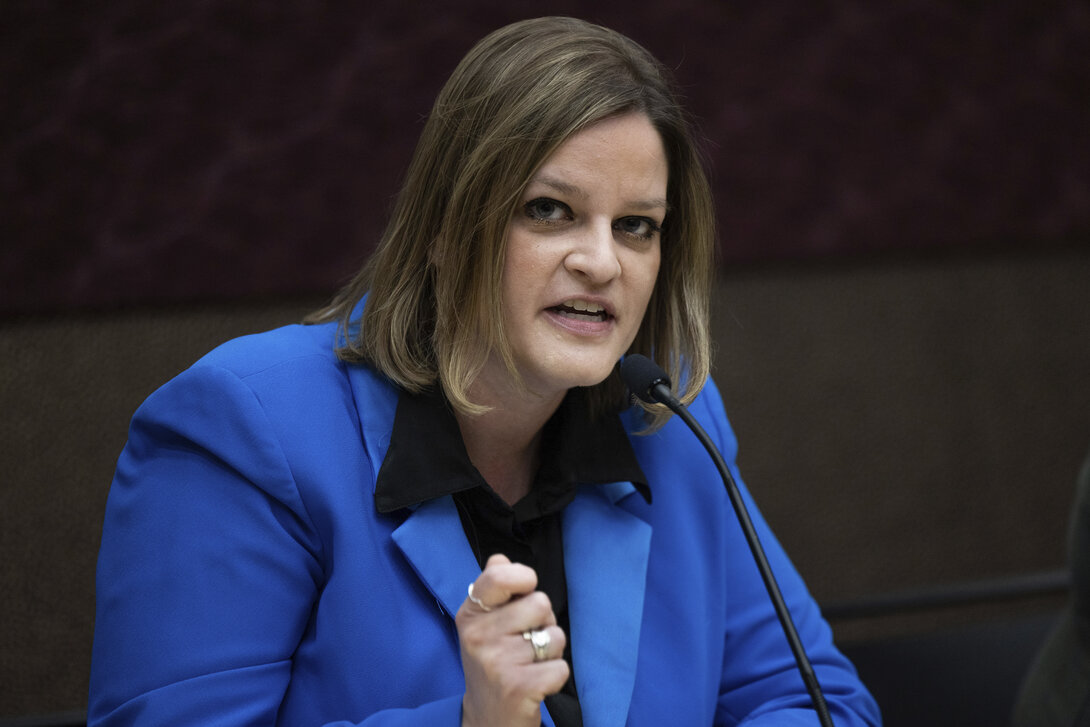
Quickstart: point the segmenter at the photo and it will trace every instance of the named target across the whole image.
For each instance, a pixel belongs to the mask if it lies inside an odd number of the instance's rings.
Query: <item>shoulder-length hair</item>
[[[442,89],[427,120],[390,221],[372,258],[330,304],[307,319],[312,322],[340,319],[346,342],[337,352],[344,361],[370,364],[403,388],[415,392],[439,384],[454,407],[468,415],[486,410],[468,399],[468,390],[491,352],[497,352],[518,380],[503,329],[501,287],[507,229],[531,178],[552,153],[573,134],[598,121],[627,112],[644,113],[661,136],[668,162],[667,214],[662,226],[660,271],[641,327],[629,351],[656,359],[682,388],[681,399],[690,402],[703,386],[710,367],[709,302],[715,231],[711,194],[689,119],[679,104],[669,73],[646,49],[617,32],[573,18],[549,17],[518,22],[491,33],[470,50]],[[616,411],[628,405],[617,367],[604,381],[585,391],[594,415]],[[670,414],[663,406],[648,407],[650,429],[658,428]],[[367,296],[359,326],[352,319],[354,309]]]

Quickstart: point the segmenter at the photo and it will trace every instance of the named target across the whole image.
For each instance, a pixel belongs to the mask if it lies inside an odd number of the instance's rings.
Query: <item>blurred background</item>
[[[377,240],[432,99],[461,56],[484,34],[515,19],[570,13],[633,36],[672,68],[703,136],[721,219],[715,307],[716,377],[740,441],[739,461],[749,486],[886,711],[887,724],[1001,724],[1037,645],[1065,603],[1066,535],[1078,469],[1090,445],[1090,3],[1075,1],[951,3],[928,0],[588,2],[324,2],[264,3],[253,0],[79,3],[11,0],[0,6],[0,687],[0,719],[12,724],[78,724],[85,706],[93,617],[94,567],[106,494],[131,413],[149,393],[213,346],[229,338],[300,320],[353,274]]]

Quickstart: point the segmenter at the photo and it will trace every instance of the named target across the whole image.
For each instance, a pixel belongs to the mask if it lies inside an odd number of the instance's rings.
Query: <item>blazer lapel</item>
[[[422,504],[392,534],[393,539],[418,576],[447,613],[452,618],[466,598],[468,585],[480,575],[481,570],[465,537],[457,510],[451,497],[445,496]],[[541,707],[542,722],[545,727],[555,726],[543,703]]]
[[[421,504],[392,534],[393,539],[418,576],[448,614],[453,617],[465,599],[468,585],[480,575],[481,570],[464,533],[453,499],[448,495]]]
[[[564,512],[563,531],[571,638],[579,699],[586,727],[616,727],[625,724],[634,690],[652,526],[616,505],[615,501],[636,491],[630,483],[617,483],[613,485],[584,487]]]
[[[614,504],[613,500],[635,491],[627,482],[617,486],[583,488],[564,512],[563,531],[572,646],[580,702],[586,727],[618,727],[626,721],[635,681],[651,530],[651,526]],[[466,586],[480,574],[480,568],[465,537],[453,498],[446,496],[421,504],[393,533],[393,539],[423,583],[449,615],[455,614],[466,597]],[[551,720],[543,708],[543,722],[551,726]]]
[[[453,617],[466,595],[466,588],[481,572],[466,538],[454,503],[450,495],[421,503],[392,534],[392,538],[417,575],[447,613]],[[376,481],[378,470],[387,453],[398,400],[397,390],[372,370],[363,366],[349,366],[348,371],[367,454],[372,466],[371,483]]]

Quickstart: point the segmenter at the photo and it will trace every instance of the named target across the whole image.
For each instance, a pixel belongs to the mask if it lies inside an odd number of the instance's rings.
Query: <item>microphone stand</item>
[[[679,416],[690,428],[710,455],[723,479],[727,493],[792,652],[798,668],[822,727],[835,727],[819,683],[797,631],[736,483],[717,448],[699,423],[672,393],[665,373],[648,359],[637,354],[626,357],[625,363],[634,358],[631,367],[633,379],[643,373],[650,382],[647,386],[628,387],[634,394],[643,399],[664,404]]]

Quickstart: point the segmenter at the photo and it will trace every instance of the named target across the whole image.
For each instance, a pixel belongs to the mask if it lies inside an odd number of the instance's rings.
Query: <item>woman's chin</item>
[[[606,365],[598,365],[573,367],[564,372],[564,375],[557,377],[541,389],[551,391],[558,389],[569,390],[575,388],[585,388],[597,386],[606,380],[612,372],[615,364]]]

